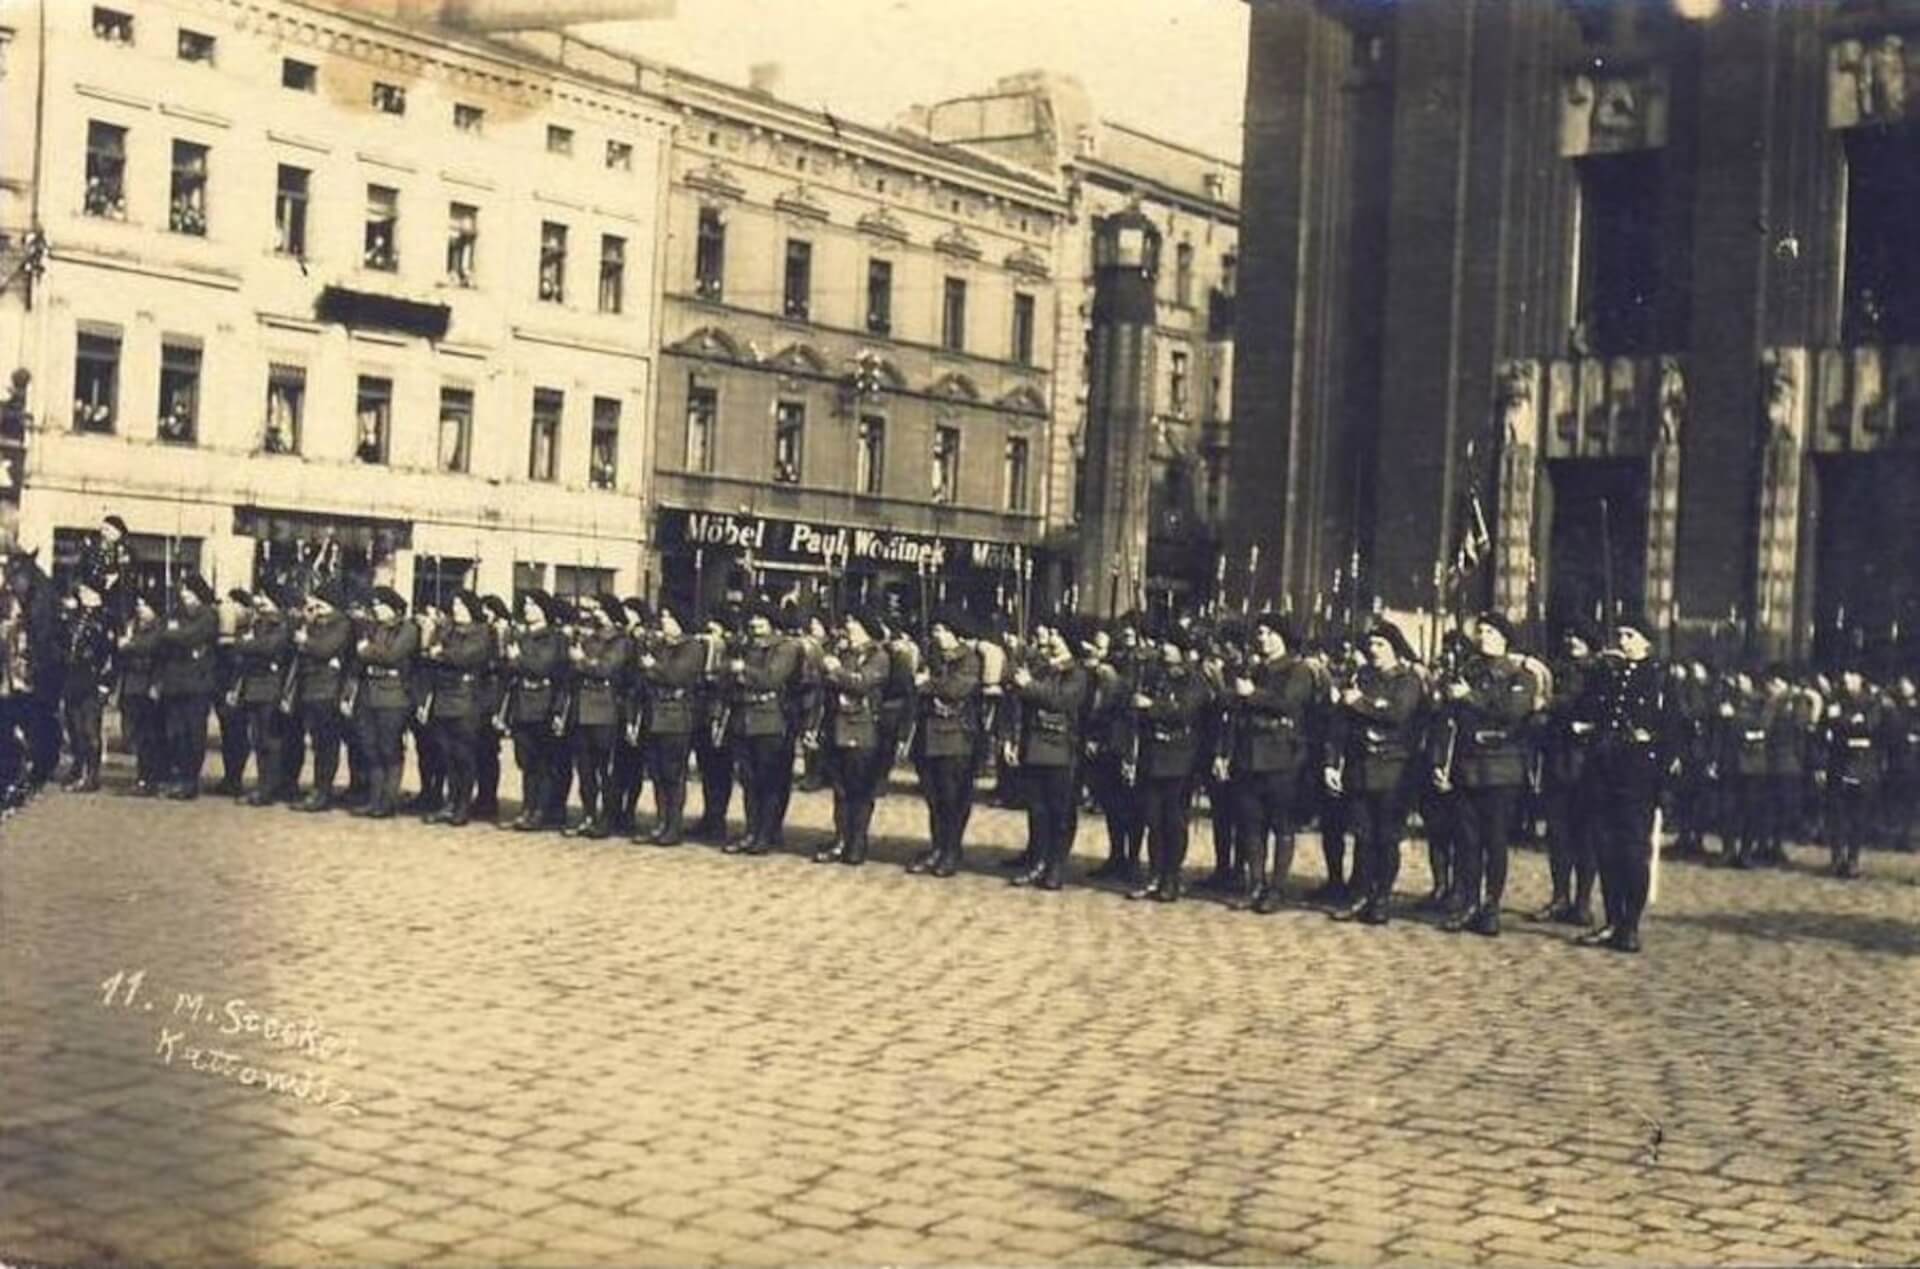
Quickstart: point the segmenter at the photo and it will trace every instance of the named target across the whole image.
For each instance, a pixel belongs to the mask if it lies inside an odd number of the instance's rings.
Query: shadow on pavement
[[[1920,956],[1920,929],[1896,917],[1832,911],[1770,910],[1661,914],[1661,924],[1688,925],[1712,931],[1760,938],[1817,940],[1839,943],[1856,950],[1910,957]]]

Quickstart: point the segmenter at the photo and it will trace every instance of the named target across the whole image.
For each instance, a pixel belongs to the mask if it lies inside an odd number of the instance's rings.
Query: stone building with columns
[[[1705,0],[1483,0],[1389,6],[1334,0],[1252,0],[1241,281],[1237,435],[1229,559],[1260,549],[1256,597],[1301,603],[1342,575],[1358,605],[1410,612],[1488,604],[1543,622],[1641,608],[1676,649],[1824,658],[1907,645],[1920,609],[1920,244],[1909,215],[1920,186],[1920,105],[1913,102],[1920,12],[1881,0],[1720,4]]]
[[[226,589],[297,571],[325,550],[350,571],[424,597],[456,587],[638,590],[643,584],[662,185],[671,125],[634,63],[556,59],[456,28],[373,16],[382,5],[261,0],[106,0],[105,4],[9,1],[0,11],[6,31],[0,162],[0,226],[16,262],[31,238],[35,263],[10,274],[0,304],[0,365],[28,374],[19,410],[24,473],[11,510],[17,541],[60,568],[109,511],[124,517],[147,579],[192,566]]]

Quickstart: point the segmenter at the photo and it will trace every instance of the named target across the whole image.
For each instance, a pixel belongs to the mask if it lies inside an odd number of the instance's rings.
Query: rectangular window
[[[543,222],[541,228],[540,265],[538,295],[541,301],[564,304],[568,229],[566,225],[555,222]]]
[[[879,496],[883,490],[886,422],[881,416],[866,415],[860,418],[856,438],[856,450],[855,493],[867,496]]]
[[[411,603],[415,611],[431,606],[445,611],[455,594],[464,589],[469,589],[475,580],[476,560],[464,558],[415,554]]]
[[[206,200],[209,150],[206,146],[179,140],[172,142],[172,159],[169,216],[169,227],[173,232],[205,237],[207,230]]]
[[[1028,509],[1029,461],[1029,440],[1021,437],[1010,437],[1006,443],[1003,464],[1003,507],[1008,512],[1024,514]]]
[[[718,208],[704,207],[700,210],[697,234],[695,272],[695,290],[700,297],[719,301],[723,292],[726,233],[722,214]]]
[[[276,252],[304,259],[307,245],[307,219],[310,190],[310,172],[306,169],[283,164],[277,167],[275,208]]]
[[[84,209],[87,215],[119,219],[125,219],[126,211],[124,184],[127,128],[90,120],[88,127],[86,157],[86,181],[84,195]]]
[[[516,613],[523,597],[530,591],[547,589],[547,566],[543,563],[520,561],[515,561],[513,577],[514,605]]]
[[[1845,138],[1845,255],[1843,281],[1843,340],[1849,344],[1878,342],[1909,344],[1920,340],[1920,245],[1913,227],[1912,212],[1920,192],[1920,144],[1905,130],[1877,128],[1848,131]]]
[[[282,58],[281,81],[283,88],[291,90],[311,93],[317,90],[317,67],[313,64],[291,58]]]
[[[366,268],[390,272],[398,270],[397,225],[399,191],[394,188],[370,184],[367,188],[367,206],[364,239],[363,263]]]
[[[620,400],[612,397],[595,396],[593,400],[589,476],[589,483],[592,488],[608,490],[615,488],[617,479],[618,441],[622,409]]]
[[[608,140],[606,144],[605,165],[608,170],[632,171],[633,148],[631,143],[618,140]]]
[[[686,445],[684,467],[688,472],[707,473],[713,471],[718,408],[717,391],[713,388],[690,383],[688,394]]]
[[[931,501],[938,504],[951,504],[956,501],[958,489],[960,433],[956,426],[935,426],[931,454]]]
[[[388,460],[391,427],[392,381],[383,377],[359,376],[357,381],[356,402],[356,441],[355,456],[358,461],[369,464],[385,464]]]
[[[132,45],[134,38],[134,20],[132,15],[96,5],[92,12],[92,30],[95,37],[111,44]]]
[[[1012,361],[1022,365],[1033,365],[1036,304],[1033,295],[1017,292],[1014,297],[1011,345]]]
[[[573,151],[574,133],[572,129],[555,125],[549,125],[546,130],[546,147],[549,153],[564,155],[571,155]]]
[[[773,479],[777,484],[798,484],[802,480],[805,413],[805,407],[801,402],[781,401],[776,404]]]
[[[453,107],[453,123],[456,129],[463,132],[478,134],[483,131],[485,112],[481,107],[463,103],[455,103]]]
[[[1170,352],[1169,393],[1170,412],[1179,416],[1187,414],[1190,376],[1190,355],[1187,351],[1177,349]]]
[[[374,109],[382,113],[399,116],[404,115],[406,108],[406,90],[401,86],[377,81],[372,84],[370,101]]]
[[[455,202],[449,204],[449,219],[446,264],[446,279],[450,284],[460,287],[471,287],[475,284],[479,209],[473,205]]]
[[[265,417],[262,435],[262,450],[269,454],[299,454],[301,449],[306,383],[305,369],[299,366],[273,363],[269,368]]]
[[[803,320],[808,318],[810,311],[811,245],[808,241],[789,239],[786,244],[785,252],[783,313],[788,317]]]
[[[626,241],[624,237],[603,234],[601,239],[598,308],[601,313],[618,314],[624,310],[624,270]]]
[[[568,600],[575,600],[582,596],[608,594],[614,589],[614,570],[610,568],[573,565],[556,565],[554,569],[554,584],[552,592],[555,597]]]
[[[944,281],[941,338],[942,347],[957,351],[965,349],[967,283],[963,279],[948,277]]]
[[[438,447],[437,461],[439,470],[451,473],[469,472],[474,410],[474,394],[470,388],[443,386],[440,393]]]
[[[177,56],[181,61],[210,65],[214,62],[216,41],[214,36],[181,28],[178,33]]]
[[[558,445],[564,401],[563,392],[538,387],[534,392],[530,434],[528,477],[532,481],[551,482],[558,480]]]
[[[875,259],[869,261],[867,284],[867,329],[874,334],[888,334],[891,330],[891,310],[893,267],[891,261]]]
[[[197,424],[202,354],[198,344],[162,342],[157,434],[162,441],[189,445],[197,443]]]
[[[1191,244],[1183,242],[1176,245],[1175,289],[1176,301],[1182,307],[1191,306],[1193,299],[1193,285],[1194,249]]]
[[[1658,338],[1657,309],[1659,301],[1659,212],[1663,198],[1659,150],[1582,157],[1575,162],[1579,180],[1579,235],[1577,315],[1582,352],[1598,355],[1627,355],[1652,351]]]
[[[119,334],[81,331],[77,339],[73,425],[76,431],[105,434],[112,434],[116,428],[121,342]]]
[[[1205,497],[1208,519],[1217,524],[1225,515],[1225,475],[1222,457],[1219,453],[1211,453],[1206,456],[1205,467]]]

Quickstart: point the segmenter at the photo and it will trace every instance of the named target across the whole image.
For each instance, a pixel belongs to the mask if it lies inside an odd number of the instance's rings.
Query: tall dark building
[[[1411,612],[1492,604],[1519,618],[1560,618],[1642,607],[1678,648],[1817,656],[1907,642],[1920,613],[1920,293],[1920,238],[1910,216],[1920,184],[1920,8],[1887,0],[1405,0],[1252,0],[1237,396],[1241,403],[1228,551],[1235,568],[1259,545],[1255,598],[1307,604],[1342,581],[1351,606]]]

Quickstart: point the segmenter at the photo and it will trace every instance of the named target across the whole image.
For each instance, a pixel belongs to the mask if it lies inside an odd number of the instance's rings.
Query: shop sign
[[[938,572],[960,569],[987,572],[1012,571],[1020,550],[1015,544],[937,537],[897,531],[750,516],[721,512],[662,509],[660,513],[660,541],[663,547],[702,548],[747,552],[765,560],[825,564],[844,561],[848,566],[869,565]]]

